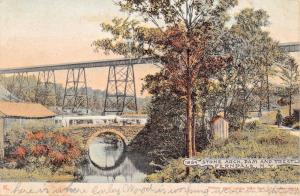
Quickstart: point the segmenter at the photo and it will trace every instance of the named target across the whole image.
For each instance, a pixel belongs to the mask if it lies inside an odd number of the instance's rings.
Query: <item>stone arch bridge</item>
[[[69,131],[74,135],[76,135],[83,138],[83,142],[86,147],[93,139],[94,138],[102,134],[107,134],[107,133],[111,134],[115,134],[117,136],[128,146],[134,139],[144,127],[144,125],[129,125],[127,126],[101,126],[81,127],[74,127],[68,128],[68,132]]]

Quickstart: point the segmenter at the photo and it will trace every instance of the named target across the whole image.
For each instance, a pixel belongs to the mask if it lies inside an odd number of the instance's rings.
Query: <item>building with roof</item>
[[[35,120],[47,122],[52,121],[53,123],[53,120],[56,115],[56,114],[40,104],[30,103],[20,103],[14,102],[0,101],[0,154],[0,158],[4,158],[4,144],[6,132],[12,125],[16,123],[20,125],[24,125],[29,121]]]

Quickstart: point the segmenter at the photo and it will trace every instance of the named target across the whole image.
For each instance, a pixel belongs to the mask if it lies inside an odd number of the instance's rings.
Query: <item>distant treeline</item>
[[[45,83],[38,83],[37,77],[32,75],[28,76],[16,75],[14,76],[1,76],[0,81],[0,85],[2,86],[1,97],[2,100],[8,100],[30,102],[37,102],[45,105],[50,107],[54,106],[59,107],[63,107],[63,102],[65,91],[65,88],[62,84],[58,83],[49,82],[47,86]],[[105,95],[105,91],[89,87],[87,88],[88,106],[89,110],[94,113],[101,113],[104,109]],[[141,98],[137,98],[139,112],[142,112],[146,103],[148,99]],[[81,95],[85,94],[85,89],[79,86],[78,90],[78,94]],[[66,90],[66,91],[71,93],[71,87]],[[81,107],[84,107],[84,103],[82,103]]]

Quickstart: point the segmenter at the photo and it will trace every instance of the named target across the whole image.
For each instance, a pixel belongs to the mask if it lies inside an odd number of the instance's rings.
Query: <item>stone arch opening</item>
[[[90,152],[88,152],[89,159],[91,162],[95,167],[104,171],[108,171],[113,170],[119,167],[124,161],[126,157],[126,146],[128,145],[128,141],[124,135],[120,132],[115,130],[109,129],[105,129],[107,130],[101,130],[97,131],[90,136],[86,144],[87,148],[89,148],[89,144],[91,144],[94,140],[97,137],[107,134],[112,134],[119,138],[122,141],[123,145],[123,151],[120,157],[118,158],[113,166],[105,167],[103,167],[94,162],[90,155]]]
[[[101,136],[99,135],[112,134],[120,138],[124,145],[124,150],[125,150],[128,144],[128,141],[124,135],[120,132],[115,130],[109,129],[105,129],[107,130],[101,130],[97,131],[90,136],[87,142],[87,146],[97,137]]]

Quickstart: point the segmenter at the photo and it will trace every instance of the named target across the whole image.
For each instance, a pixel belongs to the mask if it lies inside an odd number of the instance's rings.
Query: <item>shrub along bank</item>
[[[227,140],[223,141],[215,141],[205,150],[200,153],[198,153],[196,158],[202,159],[207,158],[227,158],[231,157],[238,158],[296,158],[300,156],[299,138],[281,130],[265,125],[258,125],[253,131],[233,132]],[[184,158],[175,159],[162,170],[158,172],[147,176],[145,180],[147,182],[216,182],[239,183],[300,183],[300,166],[280,166],[275,169],[262,169],[228,170],[222,170],[197,168],[192,169],[191,175],[187,177],[185,175],[185,167],[183,164]]]
[[[77,167],[84,159],[85,151],[83,147],[84,146],[81,139],[74,137],[71,133],[60,130],[34,130],[16,129],[8,131],[6,139],[7,138],[6,154],[3,166],[4,168],[0,170],[1,175],[0,179],[8,181],[15,179],[16,180],[26,180],[33,181],[37,180],[46,181],[72,181],[76,173]]]

